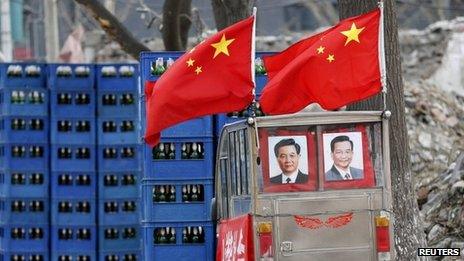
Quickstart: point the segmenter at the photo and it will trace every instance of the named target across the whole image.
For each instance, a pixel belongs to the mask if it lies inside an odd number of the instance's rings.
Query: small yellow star
[[[355,23],[352,23],[350,30],[340,32],[347,37],[345,44],[345,47],[349,42],[354,41],[360,43],[358,36],[363,31],[365,27],[360,28],[356,28],[356,27]]]
[[[197,66],[195,72],[197,75],[201,73],[202,71],[202,67],[201,66]]]
[[[195,61],[193,59],[189,58],[190,59],[186,62],[188,67],[194,66],[193,65]]]
[[[335,60],[334,55],[333,54],[329,54],[327,58],[327,59],[329,62],[330,63]]]
[[[221,53],[223,53],[228,56],[229,56],[228,47],[235,39],[231,39],[227,40],[225,36],[225,34],[223,34],[221,39],[219,42],[211,44],[211,46],[215,48],[215,52],[213,58],[214,58]]]
[[[317,49],[317,53],[320,54],[324,53],[325,47],[321,46],[318,48]]]

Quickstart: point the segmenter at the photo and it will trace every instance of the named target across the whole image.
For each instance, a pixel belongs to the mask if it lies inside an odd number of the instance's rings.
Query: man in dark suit
[[[276,184],[306,183],[308,180],[308,174],[301,172],[298,168],[299,160],[301,156],[300,152],[301,148],[299,144],[296,143],[294,139],[290,138],[291,139],[284,139],[280,141],[276,144],[274,148],[274,152],[278,162],[279,166],[282,171],[280,175],[275,176],[270,179],[270,182]]]
[[[334,163],[331,169],[325,173],[325,177],[327,181],[338,180],[344,180],[363,179],[363,170],[356,168],[350,166],[353,156],[353,143],[348,136],[342,135],[334,138],[331,142],[331,156]]]

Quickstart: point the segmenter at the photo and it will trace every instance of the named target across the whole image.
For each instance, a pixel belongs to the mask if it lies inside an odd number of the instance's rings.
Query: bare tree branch
[[[107,10],[99,1],[95,0],[74,0],[87,10],[91,12],[92,16],[97,20],[103,30],[109,35],[111,39],[119,43],[124,51],[130,55],[137,60],[139,59],[139,53],[143,51],[149,51],[149,48],[136,39],[127,29],[124,25],[120,23],[118,19]]]
[[[211,0],[213,11],[217,29],[219,31],[234,23],[246,18],[252,14],[252,8],[254,4],[255,0]]]
[[[185,50],[187,45],[188,36],[188,32],[191,24],[190,19],[182,16],[186,16],[190,17],[191,4],[191,0],[168,0],[164,2],[163,9],[163,26],[161,31],[166,50],[171,51],[178,51]]]

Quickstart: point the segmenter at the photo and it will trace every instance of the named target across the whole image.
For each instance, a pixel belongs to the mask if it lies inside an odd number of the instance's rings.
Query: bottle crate
[[[0,88],[9,87],[46,87],[46,69],[45,64],[37,63],[0,63]]]
[[[63,199],[68,198],[96,198],[97,186],[97,177],[96,173],[91,171],[87,172],[71,171],[72,172],[62,171],[51,171],[51,197]]]
[[[14,224],[31,223],[31,224],[40,223],[48,223],[49,210],[50,210],[48,198],[37,198],[10,197],[6,198],[0,198],[0,223]]]
[[[50,260],[49,258],[49,254],[48,250],[46,251],[31,252],[26,249],[27,250],[19,251],[10,251],[0,250],[0,260],[3,261],[46,261]]]
[[[21,171],[12,170],[0,169],[0,197],[16,197],[47,198],[49,195],[49,170],[43,170]]]
[[[51,208],[51,215],[52,225],[96,225],[96,198],[75,198],[57,199],[55,198],[51,200],[52,207]]]
[[[142,225],[143,235],[143,245],[144,243],[143,254],[144,260],[187,260],[197,260],[210,261],[214,260],[215,252],[214,244],[215,236],[213,229],[213,224],[210,222],[189,222],[175,223],[172,222],[168,223],[146,223]]]
[[[38,252],[44,252],[48,251],[49,233],[49,225],[40,223],[36,221],[36,222],[28,224],[2,224],[0,227],[0,246],[3,251],[12,252],[25,252],[29,253]]]
[[[165,69],[167,67],[168,61],[170,59],[174,61],[185,53],[183,52],[142,52],[140,55],[140,73],[142,86],[144,86],[145,81],[149,80],[152,81],[157,80],[160,75],[153,74],[156,67],[156,61],[160,58],[162,59],[162,63]]]
[[[48,85],[51,90],[64,90],[87,89],[93,89],[95,82],[95,66],[91,64],[48,64]]]
[[[94,249],[90,249],[88,250],[81,250],[80,252],[72,251],[73,252],[67,251],[55,251],[53,250],[51,251],[52,261],[97,261],[97,253]],[[101,261],[105,261],[107,260],[103,260]]]
[[[161,143],[152,148],[148,145],[144,145],[145,166],[144,179],[164,180],[181,179],[213,178],[214,158],[213,138],[193,138],[183,138],[161,139]]]
[[[96,159],[95,144],[51,144],[51,170],[59,172],[71,171],[95,172],[96,168]]]
[[[50,91],[50,113],[53,118],[62,117],[67,117],[71,116],[76,118],[81,117],[96,118],[96,113],[95,90],[83,88],[84,89],[70,90],[54,90]]]
[[[97,250],[97,231],[95,225],[52,225],[50,230],[51,236],[51,246],[52,252],[58,252],[56,253],[65,252],[69,253],[78,252],[89,252]]]
[[[49,149],[48,143],[36,142],[38,143],[0,143],[0,165],[3,169],[21,171],[34,169],[41,170],[48,169]]]
[[[103,199],[99,200],[98,207],[98,221],[99,225],[108,225],[131,224],[137,224],[140,220],[140,198],[124,198],[122,199]]]
[[[98,117],[106,118],[125,117],[131,117],[133,118],[138,116],[140,111],[139,102],[138,85],[134,85],[132,90],[121,91],[117,90],[98,90],[97,99],[98,100],[97,111]]]
[[[51,143],[56,144],[80,144],[84,143],[89,144],[96,144],[96,135],[95,118],[84,117],[80,118],[60,117],[50,119],[51,129]]]
[[[49,126],[49,120],[47,116],[2,116],[0,119],[0,142],[5,143],[11,142],[12,143],[23,143],[44,142],[48,142]]]
[[[168,222],[173,221],[177,222],[190,221],[207,221],[211,220],[210,210],[211,206],[211,200],[213,196],[213,180],[185,180],[155,181],[144,180],[142,183],[142,222]]]
[[[142,158],[142,144],[114,144],[110,145],[106,144],[107,145],[98,145],[97,151],[98,155],[98,171],[117,171],[126,169],[131,170],[141,170]]]
[[[117,261],[121,260],[128,261],[142,261],[142,254],[140,249],[128,249],[125,247],[121,249],[110,251],[104,251],[100,250],[99,253],[99,260],[106,261]],[[145,260],[148,261],[150,260]]]
[[[99,231],[99,251],[119,251],[125,249],[141,249],[141,234],[142,236],[140,225],[139,223],[132,223],[134,224],[110,225],[99,225],[98,229]]]
[[[99,90],[118,91],[137,90],[139,73],[138,70],[138,64],[134,63],[132,64],[100,64],[96,65],[97,81],[97,89]]]
[[[141,143],[140,128],[140,120],[133,118],[98,118],[98,144],[105,144],[109,145],[114,144],[134,144]]]
[[[23,88],[13,87],[11,88],[0,88],[0,114],[3,115],[28,116],[48,116],[48,107],[49,103],[48,90],[42,87],[37,87]]]
[[[132,198],[136,198],[140,197],[140,189],[139,189],[141,177],[141,171],[128,171],[108,172],[99,172],[98,177],[98,195],[100,199]]]

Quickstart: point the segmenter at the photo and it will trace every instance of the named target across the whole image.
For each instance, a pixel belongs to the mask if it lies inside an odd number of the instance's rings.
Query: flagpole
[[[387,74],[386,72],[385,53],[384,28],[384,4],[383,0],[380,0],[378,4],[380,9],[380,13],[379,34],[379,60],[381,76],[382,94],[383,102],[383,106],[384,112],[387,108],[386,102],[387,86]]]
[[[256,34],[256,29],[257,7],[253,7],[253,15],[254,19],[253,20],[252,35],[251,56],[251,69],[253,85],[253,96],[252,109],[251,116],[252,116],[256,134],[256,139],[257,149],[259,150],[260,146],[259,143],[258,134],[258,130],[256,120],[256,89],[255,70],[255,66],[256,40],[255,38]]]

